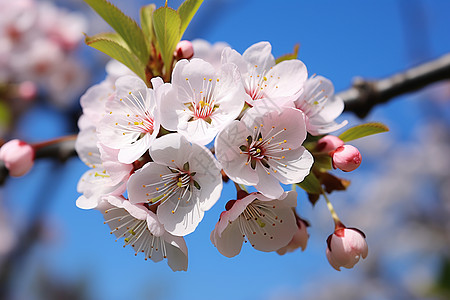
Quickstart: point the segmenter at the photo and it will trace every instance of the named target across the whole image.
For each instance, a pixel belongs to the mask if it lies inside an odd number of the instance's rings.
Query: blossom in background
[[[368,254],[368,247],[366,242],[364,233],[356,228],[337,228],[334,233],[327,238],[327,244],[326,255],[329,262],[332,267],[340,272],[340,267],[351,268],[362,258],[365,259]]]
[[[169,266],[173,271],[187,270],[188,262],[188,251],[185,242],[183,238],[174,236],[168,233],[148,205],[132,204],[126,199],[122,197],[112,196],[106,196],[98,208],[103,214],[105,221],[111,229],[111,234],[113,234],[118,238],[124,238],[124,246],[131,245],[136,255],[140,253],[144,253],[145,260],[150,259],[155,262],[159,262],[166,258]]]
[[[103,117],[100,122],[97,129],[99,139],[101,143],[111,148],[119,150],[118,158],[120,162],[127,163],[132,163],[143,155],[148,149],[158,134],[160,125],[159,107],[159,100],[156,93],[153,89],[149,89],[142,80],[135,76],[124,76],[118,78],[115,84],[116,89],[114,98],[106,103],[105,108],[107,113]],[[161,88],[165,88],[166,86],[154,79],[154,86]]]
[[[290,184],[301,182],[308,175],[313,162],[313,156],[301,145],[306,137],[306,132],[304,116],[302,112],[290,107],[283,108],[281,112],[264,107],[254,107],[246,112],[240,121],[234,121],[217,136],[215,143],[216,156],[221,164],[225,173],[234,181],[240,184],[251,185],[267,197],[278,198],[283,194],[284,190],[279,183]]]
[[[211,234],[211,241],[217,248],[220,253],[227,257],[233,257],[240,253],[242,245],[245,239],[257,250],[268,252],[275,251],[287,245],[291,240],[296,232],[297,228],[295,214],[292,208],[296,207],[297,203],[297,194],[294,190],[283,194],[280,198],[276,199],[269,198],[259,193],[251,193],[241,199],[233,200],[229,201],[226,206],[226,211],[222,212],[220,219]]]
[[[166,93],[161,102],[161,119],[162,124],[166,129],[176,131],[184,136],[190,141],[205,145],[213,140],[217,133],[236,118],[243,108],[245,95],[236,66],[229,64],[222,65],[221,69],[217,72],[210,64],[200,59],[192,59],[191,61],[183,60],[179,61],[175,66],[172,76],[172,87],[170,91]]]
[[[167,134],[155,140],[150,149],[150,155],[153,161],[148,163],[134,173],[128,182],[128,193],[131,203],[140,203],[152,205],[159,204],[156,213],[159,220],[168,232],[177,236],[183,236],[193,232],[204,216],[204,212],[210,209],[219,198],[222,190],[222,179],[219,165],[207,148],[194,143],[190,143],[181,134]]]
[[[193,58],[198,58],[203,60],[209,63],[217,70],[219,70],[222,64],[221,60],[221,56],[224,48],[229,47],[228,43],[222,42],[217,42],[211,45],[208,41],[201,39],[196,39],[192,41],[193,51],[194,51]]]
[[[344,121],[339,124],[334,121],[342,112],[344,108],[343,100],[334,94],[334,87],[331,81],[321,76],[316,76],[308,79],[304,84],[303,90],[299,97],[294,102],[296,107],[304,112],[306,116],[306,126],[309,133],[313,135],[320,135],[329,133],[338,130],[347,124],[347,121]]]
[[[233,63],[237,65],[241,74],[242,80],[246,93],[246,101],[251,107],[258,104],[265,104],[269,101],[281,105],[288,100],[294,100],[296,95],[303,89],[303,85],[307,78],[307,70],[305,65],[299,60],[295,59],[285,61],[275,64],[275,60],[271,52],[272,48],[269,42],[259,42],[250,47],[241,55],[236,51],[228,47],[224,49],[222,56],[222,63]]]

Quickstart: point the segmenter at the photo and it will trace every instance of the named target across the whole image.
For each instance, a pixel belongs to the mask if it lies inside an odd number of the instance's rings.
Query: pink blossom
[[[332,154],[332,163],[334,168],[338,168],[345,172],[349,172],[354,170],[360,166],[362,158],[359,151],[356,147],[349,145],[344,145],[337,148]]]
[[[3,160],[6,167],[9,171],[9,174],[14,177],[19,177],[25,175],[32,167],[34,163],[34,158],[35,152],[32,146],[24,142],[17,139],[14,139],[4,144],[0,149],[0,160]]]
[[[361,257],[364,259],[368,256],[368,247],[366,242],[364,233],[358,229],[354,228],[337,228],[334,233],[327,238],[327,244],[326,255],[329,262],[332,267],[340,272],[340,267],[351,268],[359,261]]]
[[[344,145],[344,142],[339,138],[335,136],[331,135],[326,135],[319,140],[316,149],[317,151],[322,152],[328,153],[332,151],[333,151],[339,147]]]
[[[271,199],[259,193],[252,193],[241,199],[229,201],[226,206],[227,211],[222,212],[219,222],[216,225],[210,236],[212,242],[217,248],[220,253],[227,257],[233,257],[240,253],[243,243],[246,238],[254,248],[261,251],[268,252],[275,251],[287,245],[292,239],[297,229],[295,215],[292,208],[296,206],[297,202],[297,194],[294,190],[283,194],[279,199]]]

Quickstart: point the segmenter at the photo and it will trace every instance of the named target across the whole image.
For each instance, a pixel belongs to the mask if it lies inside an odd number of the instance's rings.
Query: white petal
[[[149,149],[151,141],[152,138],[150,134],[145,134],[143,137],[132,144],[125,147],[121,148],[118,154],[118,160],[123,163],[128,164],[132,163],[138,159]]]
[[[264,90],[265,94],[269,97],[273,98],[280,97],[285,97],[294,96],[302,90],[304,83],[307,78],[307,71],[306,67],[302,61],[296,59],[294,60],[290,60],[284,61],[276,65],[268,72],[266,76],[267,80],[267,86]]]
[[[222,232],[220,236],[217,231],[217,224],[216,229],[212,231],[211,235],[211,239],[212,243],[216,246],[219,252],[223,255],[230,258],[235,256],[239,254],[241,250],[244,238],[239,228],[238,221],[234,221],[225,228]]]
[[[269,42],[259,42],[249,47],[242,55],[246,62],[251,66],[258,66],[254,68],[261,70],[260,74],[264,70],[270,69],[271,67],[275,65],[275,60],[272,54],[271,55],[272,48]]]

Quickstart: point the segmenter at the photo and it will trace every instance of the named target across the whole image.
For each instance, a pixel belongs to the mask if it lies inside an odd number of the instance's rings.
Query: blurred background
[[[324,201],[320,200],[313,209],[303,192],[299,191],[298,213],[311,223],[309,245],[303,253],[299,250],[282,256],[256,251],[244,244],[241,254],[231,259],[222,256],[210,242],[209,236],[226,202],[234,197],[234,187],[226,184],[221,200],[207,213],[195,232],[186,237],[189,250],[188,272],[173,273],[165,262],[155,264],[137,256],[113,237],[99,212],[81,210],[75,206],[77,181],[88,168],[76,157],[62,163],[48,159],[38,161],[30,173],[21,178],[9,178],[0,189],[0,292],[10,299],[199,299],[259,299],[263,300],[326,299],[450,299],[450,84],[447,80],[416,93],[402,96],[377,107],[362,121],[348,112],[341,117],[353,125],[366,121],[382,121],[390,128],[390,132],[362,139],[354,143],[364,156],[362,166],[352,174],[335,171],[336,175],[353,181],[347,192],[334,192],[329,196],[344,223],[350,227],[357,227],[366,233],[370,256],[350,270],[334,271],[325,258],[326,238],[335,229]],[[271,41],[275,57],[291,52],[295,44],[300,43],[299,58],[305,63],[311,75],[316,73],[332,80],[337,91],[347,90],[355,76],[371,79],[382,78],[450,52],[450,0],[306,1],[206,0],[183,37],[190,40],[201,38],[213,43],[223,41],[241,53],[252,44],[261,41]],[[82,43],[82,31],[90,35],[110,29],[82,0],[40,1],[0,1],[0,138],[5,141],[15,137],[32,143],[78,132],[76,121],[80,114],[79,98],[88,87],[104,79],[106,56]],[[137,20],[139,7],[150,2],[137,0],[113,2],[130,16]],[[168,5],[177,9],[181,1],[169,0]],[[164,5],[164,1],[153,1],[158,6]]]

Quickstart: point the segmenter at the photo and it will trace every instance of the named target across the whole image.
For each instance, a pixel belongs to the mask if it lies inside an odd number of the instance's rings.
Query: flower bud
[[[292,252],[297,249],[301,248],[303,252],[306,248],[309,237],[307,230],[308,223],[304,220],[297,216],[297,225],[298,229],[294,235],[291,241],[285,246],[276,251],[279,255],[283,255],[288,252]]]
[[[356,228],[340,228],[335,230],[334,234],[330,235],[327,239],[327,244],[326,255],[329,262],[332,267],[340,272],[340,267],[351,268],[362,258],[366,258],[368,254],[368,247],[366,242],[364,233]]]
[[[193,57],[194,53],[193,46],[191,42],[187,40],[182,40],[177,44],[176,49],[174,52],[174,56],[178,59],[189,59]]]
[[[334,151],[332,153],[332,160],[333,168],[338,168],[345,172],[349,172],[354,170],[360,166],[362,158],[360,152],[356,147],[349,145],[344,145],[339,147]]]
[[[6,167],[9,171],[9,174],[14,177],[18,177],[26,174],[30,170],[34,163],[34,158],[35,152],[32,146],[22,141],[16,139],[8,142],[3,145],[0,149],[0,160],[3,160]]]
[[[31,81],[25,81],[19,84],[18,93],[21,99],[28,101],[30,101],[34,99],[36,97],[37,93],[37,87],[35,83]]]
[[[316,150],[320,152],[324,152],[328,153],[332,151],[333,151],[339,147],[344,145],[344,142],[339,138],[335,136],[331,135],[326,135],[319,140],[317,145]]]

